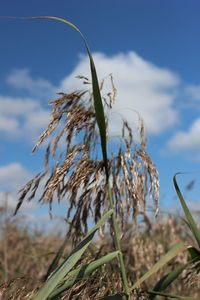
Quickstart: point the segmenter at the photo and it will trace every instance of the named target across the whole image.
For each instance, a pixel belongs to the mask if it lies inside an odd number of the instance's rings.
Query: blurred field
[[[47,233],[25,226],[22,218],[17,218],[13,219],[5,215],[4,208],[1,208],[0,220],[1,224],[0,249],[0,267],[1,299],[28,299],[32,291],[40,287],[44,279],[44,277],[52,260],[63,241],[63,237],[55,232]],[[126,228],[125,233],[122,238],[122,245],[129,283],[131,284],[142,275],[174,245],[180,242],[186,242],[191,245],[195,243],[185,225],[180,218],[165,214],[152,221],[146,217],[137,229],[132,227]],[[97,269],[87,280],[77,284],[63,294],[62,299],[99,299],[103,296],[120,291],[122,287],[121,285],[120,274],[116,261]],[[200,286],[199,284],[200,280],[199,275],[190,268],[183,272],[181,276],[166,290],[180,295],[198,297]],[[181,253],[172,261],[144,283],[138,293],[132,299],[148,299],[141,291],[152,289],[157,281],[170,270],[174,269],[181,263],[187,263],[187,253]],[[84,258],[77,264],[84,264],[104,255],[110,251],[114,250],[109,234],[106,234],[102,239],[99,235],[94,243],[84,255]],[[69,253],[70,247],[70,243],[65,249],[65,254]]]

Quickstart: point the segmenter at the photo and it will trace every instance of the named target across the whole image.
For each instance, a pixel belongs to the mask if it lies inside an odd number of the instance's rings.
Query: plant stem
[[[111,217],[112,219],[112,223],[114,235],[114,241],[116,249],[117,250],[119,250],[118,258],[120,267],[121,275],[123,283],[124,291],[128,298],[129,300],[130,296],[130,291],[128,286],[128,282],[126,272],[125,266],[122,253],[120,239],[118,227],[117,223],[116,218],[114,207],[113,195],[112,192],[109,182],[107,182],[108,197],[109,199],[110,208],[114,210],[114,211]]]

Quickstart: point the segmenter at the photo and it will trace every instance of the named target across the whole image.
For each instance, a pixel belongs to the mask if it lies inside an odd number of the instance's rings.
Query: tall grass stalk
[[[64,19],[48,16],[40,17],[23,18],[26,19],[49,19],[59,21],[64,23],[70,26],[78,32],[81,36],[83,40],[87,50],[90,61],[91,74],[92,78],[92,84],[93,94],[95,113],[96,118],[100,134],[102,154],[103,158],[106,177],[106,183],[105,187],[108,191],[110,207],[113,211],[111,218],[112,222],[113,230],[113,236],[115,244],[116,250],[118,250],[118,257],[121,274],[123,282],[124,290],[125,294],[130,298],[130,295],[127,278],[123,256],[121,249],[120,239],[118,227],[114,210],[115,209],[112,195],[112,191],[109,182],[109,172],[107,154],[106,128],[106,124],[105,119],[103,105],[100,92],[98,79],[95,66],[91,52],[85,37],[79,29],[75,25],[68,21]],[[37,297],[33,299],[37,300]]]
[[[125,266],[124,262],[123,257],[120,240],[119,232],[117,224],[115,212],[112,215],[112,223],[114,235],[115,247],[119,250],[118,257],[120,266],[121,274],[124,286],[124,291],[128,297],[128,300],[130,297],[130,292],[129,288],[128,283]],[[110,187],[109,183],[107,183],[108,192],[110,205],[110,208],[114,210],[114,206],[112,190]]]

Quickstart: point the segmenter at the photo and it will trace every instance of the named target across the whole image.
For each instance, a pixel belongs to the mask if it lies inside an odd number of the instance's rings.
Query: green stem
[[[114,211],[111,217],[114,235],[114,241],[116,249],[117,250],[119,251],[118,257],[120,268],[122,280],[123,281],[124,291],[128,298],[129,300],[130,298],[130,292],[129,288],[128,283],[125,266],[122,253],[120,239],[119,232],[116,219],[116,213],[115,215],[113,196],[112,191],[109,183],[107,181],[108,196],[109,200],[110,208],[114,210]]]

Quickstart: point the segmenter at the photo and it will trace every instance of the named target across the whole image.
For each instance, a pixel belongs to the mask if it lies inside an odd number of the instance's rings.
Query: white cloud
[[[176,132],[168,142],[167,144],[167,148],[172,151],[174,152],[178,152],[186,150],[200,150],[200,138],[199,140],[200,132],[200,118],[197,118],[192,124],[188,130],[189,131],[180,131]]]
[[[17,163],[11,163],[7,165],[1,166],[0,167],[0,185],[1,189],[5,189],[9,191],[19,190],[18,189],[23,185],[31,178],[32,174],[19,163],[15,162]]]
[[[18,139],[24,139],[29,140],[32,144],[36,140],[47,126],[50,114],[48,109],[42,103],[40,98],[44,98],[46,101],[46,105],[49,100],[49,98],[56,94],[56,89],[50,82],[46,80],[41,78],[37,79],[32,78],[28,69],[14,70],[7,78],[7,82],[17,89],[26,91],[29,97],[14,97],[4,96],[0,95],[0,135],[5,138]]]
[[[1,96],[0,94],[0,110],[1,114],[9,116],[22,116],[29,112],[40,108],[40,104],[39,102],[29,98],[16,98],[18,97],[13,98],[8,96]]]
[[[20,163],[16,162],[15,163],[11,163],[7,165],[0,166],[0,206],[5,207],[7,207],[9,212],[12,214],[14,213],[17,203],[19,197],[18,193],[19,189],[23,187],[26,183],[26,182],[32,178],[33,174],[28,170],[23,167]],[[23,214],[28,214],[26,213],[32,214],[39,206],[35,201],[27,202],[29,201],[24,201],[20,211]]]
[[[39,101],[27,98],[14,98],[10,97],[0,96],[0,134],[8,138],[16,139],[25,138],[33,143],[44,130],[48,122],[50,114],[48,110],[43,108]]]
[[[134,121],[137,125],[137,116],[133,110],[135,110],[143,117],[149,133],[158,134],[167,129],[177,121],[178,115],[176,110],[173,106],[175,95],[174,91],[179,83],[178,76],[166,69],[160,68],[149,62],[144,60],[134,52],[130,52],[126,54],[120,54],[109,57],[101,53],[95,53],[94,58],[100,80],[112,73],[118,94],[116,102],[113,108],[113,112],[110,117],[110,133],[118,135],[121,127],[121,115],[129,121],[130,125],[134,126]],[[49,120],[49,110],[43,107],[39,100],[42,96],[48,101],[50,95],[55,97],[57,91],[71,92],[76,89],[81,89],[85,87],[82,84],[75,76],[80,75],[90,76],[88,58],[82,55],[77,65],[73,71],[61,81],[57,88],[48,81],[44,79],[40,78],[33,79],[28,69],[18,70],[13,71],[6,80],[13,86],[21,90],[27,90],[29,98],[20,98],[0,96],[0,134],[9,138],[16,139],[25,138],[33,143],[44,130]],[[107,79],[105,85],[105,91],[110,91],[111,87],[109,79]]]
[[[104,78],[111,73],[113,74],[115,84],[118,94],[113,110],[113,111],[117,113],[112,115],[111,128],[112,134],[119,134],[120,123],[119,120],[119,113],[122,114],[133,126],[133,121],[136,115],[133,111],[134,110],[138,111],[143,118],[147,127],[148,132],[154,134],[159,134],[171,126],[176,123],[178,116],[177,112],[173,106],[173,104],[175,97],[175,89],[179,83],[179,79],[177,75],[170,71],[162,68],[160,68],[138,56],[135,52],[132,51],[126,54],[120,54],[109,57],[101,53],[96,53],[93,55],[97,70],[100,79]],[[83,75],[87,77],[90,75],[88,60],[86,56],[81,56],[78,64],[71,74],[62,80],[59,89],[68,92],[73,90],[82,88],[79,81],[74,77],[78,75]],[[107,85],[105,90],[110,91],[111,87]]]
[[[27,91],[31,96],[39,98],[45,98],[53,95],[55,91],[55,87],[47,80],[43,78],[39,78],[35,79],[32,78],[28,69],[16,69],[18,70],[14,70],[8,77],[6,81],[14,87],[21,90]]]
[[[19,123],[15,118],[6,116],[0,114],[0,133],[4,133],[12,136],[17,134],[16,133],[19,131]]]
[[[36,133],[41,133],[41,129],[45,129],[47,125],[47,123],[50,117],[50,112],[46,110],[41,109],[35,112],[30,112],[27,118],[25,119],[24,126],[24,127],[28,134],[32,133],[31,136],[36,136]],[[37,136],[38,138],[38,135]]]

